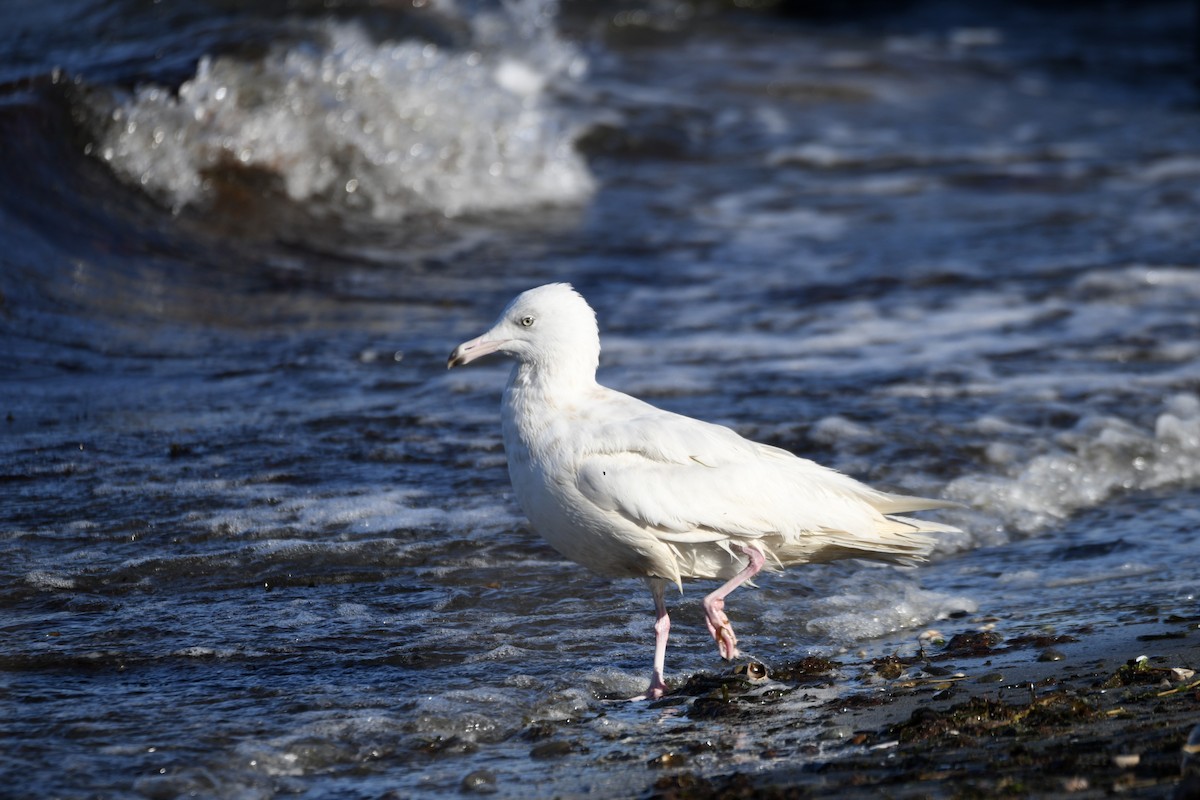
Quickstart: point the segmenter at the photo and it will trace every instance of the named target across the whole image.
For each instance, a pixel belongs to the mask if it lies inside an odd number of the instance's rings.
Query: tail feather
[[[933,534],[959,532],[958,528],[950,525],[906,517],[889,515],[881,517],[875,527],[868,535],[837,530],[822,530],[776,549],[774,555],[783,564],[821,562],[847,558],[865,559],[910,566],[925,562],[935,546],[937,539]]]
[[[965,508],[962,504],[952,501],[904,495],[882,492],[873,492],[871,496],[867,498],[867,502],[878,511],[886,515],[900,514],[925,510],[950,509],[958,509]]]

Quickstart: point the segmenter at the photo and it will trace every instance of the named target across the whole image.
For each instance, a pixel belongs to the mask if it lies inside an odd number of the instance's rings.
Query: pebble
[[[672,752],[667,752],[648,761],[648,766],[652,768],[670,768],[680,766],[687,762],[687,757],[683,754]]]
[[[489,770],[482,769],[471,772],[463,778],[460,785],[463,792],[473,793],[488,794],[493,793],[497,791],[496,780],[495,774]]]
[[[819,738],[826,741],[833,740],[843,740],[851,738],[855,733],[849,728],[842,726],[833,726],[823,731],[819,734]]]

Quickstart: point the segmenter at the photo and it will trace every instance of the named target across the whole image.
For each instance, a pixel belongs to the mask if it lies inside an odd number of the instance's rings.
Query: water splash
[[[1151,432],[1116,417],[1091,417],[1056,438],[1053,449],[1011,468],[1011,474],[1000,476],[968,476],[950,483],[946,495],[999,519],[1002,530],[1010,529],[1023,534],[1035,533],[1081,509],[1095,507],[1119,492],[1152,490],[1167,486],[1190,485],[1200,479],[1200,398],[1188,393],[1169,397]],[[1010,448],[999,443],[988,450],[990,458],[1000,463],[1011,460]]]
[[[226,56],[201,58],[194,75],[175,91],[152,84],[132,92],[95,92],[91,97],[96,140],[89,148],[129,184],[139,186],[176,210],[205,202],[221,179],[243,170],[267,175],[292,200],[367,213],[382,221],[395,221],[416,212],[433,211],[449,215],[582,202],[592,194],[593,179],[573,143],[579,127],[552,99],[552,90],[577,82],[586,71],[586,62],[574,47],[558,38],[553,27],[553,5],[542,0],[521,0],[469,19],[470,42],[459,49],[416,40],[375,42],[360,23],[326,20],[314,26],[311,43],[273,46],[259,61]]]
[[[842,581],[832,593],[812,602],[813,617],[807,623],[808,630],[845,644],[882,637],[905,629],[928,624],[957,614],[972,613],[978,610],[977,602],[969,597],[924,589],[918,585],[916,576],[902,573],[873,575],[867,580],[864,573],[856,573]]]

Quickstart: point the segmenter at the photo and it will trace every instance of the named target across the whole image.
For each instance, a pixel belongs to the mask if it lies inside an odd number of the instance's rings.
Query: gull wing
[[[666,541],[685,543],[720,541],[731,537],[749,539],[775,534],[788,537],[826,530],[871,531],[883,515],[866,500],[872,490],[850,478],[779,449],[752,443],[729,429],[662,411],[603,426],[597,441],[606,443],[578,460],[576,484],[582,494],[601,509],[617,513]]]

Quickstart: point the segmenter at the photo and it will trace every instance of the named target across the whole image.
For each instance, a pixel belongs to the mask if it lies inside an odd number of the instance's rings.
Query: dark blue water
[[[409,797],[494,789],[499,795],[641,795],[653,781],[649,757],[691,745],[690,770],[712,774],[836,756],[819,738],[823,697],[781,698],[759,731],[690,720],[682,710],[611,702],[644,689],[651,657],[651,600],[641,584],[602,581],[565,562],[525,527],[509,491],[497,417],[505,364],[445,372],[450,348],[485,329],[512,294],[547,280],[573,281],[600,315],[603,382],[806,455],[889,489],[950,497],[966,503],[933,563],[915,572],[845,564],[794,570],[734,595],[728,606],[746,651],[765,662],[911,648],[921,630],[1118,628],[1134,606],[1194,614],[1200,446],[1200,118],[1192,85],[1191,3],[1162,3],[1084,11],[918,4],[899,14],[821,21],[689,6],[423,5],[411,10],[363,5],[102,2],[6,6],[0,41],[0,770],[11,797]],[[673,603],[669,679],[723,669],[701,622],[698,585]]]

